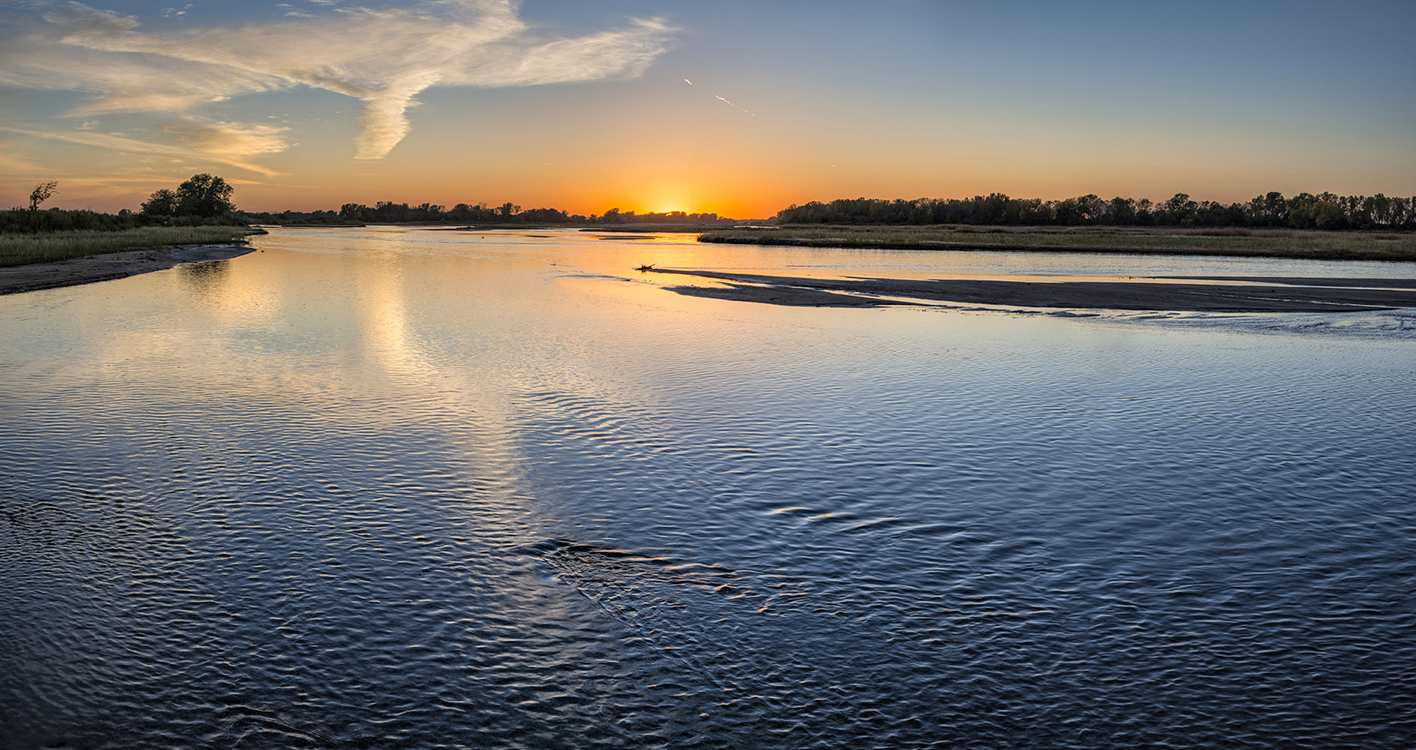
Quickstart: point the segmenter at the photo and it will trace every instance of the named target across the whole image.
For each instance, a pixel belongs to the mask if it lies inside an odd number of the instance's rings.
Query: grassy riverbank
[[[190,245],[235,242],[250,234],[261,234],[263,230],[240,226],[209,226],[175,227],[154,226],[112,231],[75,231],[38,234],[0,234],[0,266],[12,266],[84,257],[121,251],[151,249],[176,245]]]
[[[1002,250],[1040,252],[1056,251],[1149,254],[1272,257],[1341,260],[1379,260],[1416,262],[1416,233],[1327,232],[1302,230],[1089,227],[861,226],[831,226],[815,225],[759,229],[751,228],[718,230],[702,233],[698,241],[711,243],[926,250]]]

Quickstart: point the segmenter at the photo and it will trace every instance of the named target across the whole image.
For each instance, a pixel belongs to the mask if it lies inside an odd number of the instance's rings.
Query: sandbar
[[[879,278],[826,279],[675,269],[652,269],[652,273],[675,274],[712,280],[716,284],[668,286],[673,291],[687,295],[795,306],[851,306],[918,305],[927,302],[1005,306],[1010,307],[1215,312],[1354,312],[1416,307],[1416,283],[1408,279],[1366,279],[1263,277],[1232,277],[1168,279],[1081,280],[1035,281],[988,279],[942,279],[922,280]]]

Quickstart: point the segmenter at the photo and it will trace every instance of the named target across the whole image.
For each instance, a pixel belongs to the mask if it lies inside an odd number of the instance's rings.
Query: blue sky
[[[894,2],[505,2],[462,0],[418,2],[62,2],[0,2],[0,204],[17,205],[40,180],[61,183],[53,205],[117,210],[199,171],[219,173],[237,186],[236,203],[252,210],[334,208],[346,201],[512,202],[589,213],[607,209],[712,211],[743,217],[768,215],[789,204],[840,197],[956,197],[1000,191],[1019,197],[1059,198],[1088,193],[1160,200],[1182,191],[1200,199],[1243,200],[1265,191],[1416,194],[1416,2],[1274,3],[1235,0],[1189,3]]]

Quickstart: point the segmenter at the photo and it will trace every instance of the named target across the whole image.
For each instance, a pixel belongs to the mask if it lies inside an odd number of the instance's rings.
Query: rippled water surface
[[[254,240],[260,253],[106,283],[0,297],[0,745],[7,748],[268,747],[1410,747],[1416,733],[1416,320],[1410,311],[1358,315],[1053,317],[1021,311],[787,308],[678,296],[629,269],[637,265],[919,277],[963,272],[1412,276],[1410,267],[1257,261],[723,248],[672,238],[634,240],[564,232],[482,233],[372,229],[281,231]]]

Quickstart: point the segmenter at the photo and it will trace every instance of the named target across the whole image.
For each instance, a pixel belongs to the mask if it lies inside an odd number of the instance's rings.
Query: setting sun
[[[647,196],[644,202],[645,210],[656,213],[668,213],[678,211],[691,213],[703,211],[695,205],[694,192],[689,186],[678,180],[666,180],[658,184],[648,184],[642,195]]]

